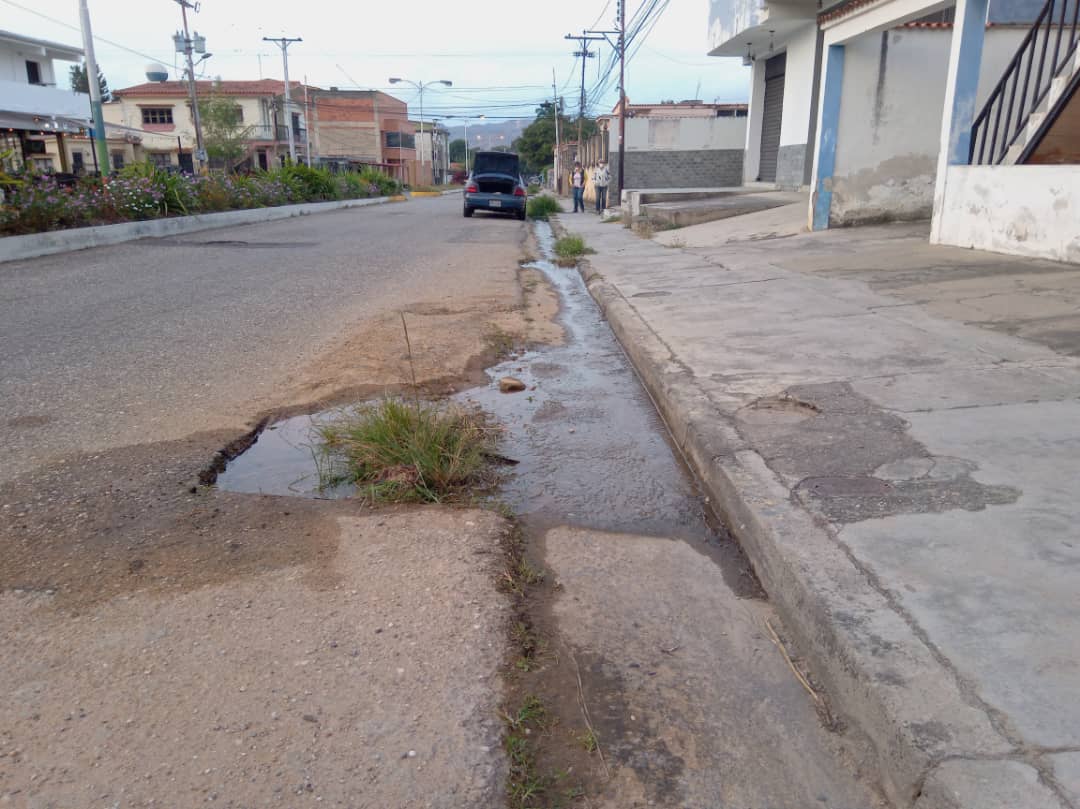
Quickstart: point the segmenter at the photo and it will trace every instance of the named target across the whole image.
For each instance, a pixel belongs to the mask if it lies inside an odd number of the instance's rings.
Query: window
[[[45,173],[50,173],[53,169],[53,162],[51,158],[33,158],[33,163],[37,171]]]
[[[111,154],[112,163],[115,170],[119,170],[123,168],[125,164],[125,157],[123,151],[113,151]]]
[[[171,155],[168,153],[158,153],[152,152],[148,154],[149,161],[155,166],[159,168],[166,168],[172,165]]]
[[[39,63],[28,60],[25,62],[27,75],[27,79],[30,84],[37,85],[41,84],[41,73]]]
[[[243,110],[242,106],[238,105],[234,107],[235,123],[238,124],[242,124],[244,120]]]
[[[73,173],[80,175],[85,172],[84,153],[81,151],[73,151],[72,156],[72,167]]]
[[[146,107],[141,110],[143,124],[173,124],[173,107],[168,107],[156,108]]]
[[[394,131],[384,132],[385,138],[385,144],[387,148],[398,148],[415,149],[415,135],[411,133],[406,133]]]

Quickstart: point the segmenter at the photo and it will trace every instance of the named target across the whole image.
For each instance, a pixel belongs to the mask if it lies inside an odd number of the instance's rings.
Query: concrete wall
[[[760,152],[765,84],[765,60],[758,60],[753,63],[751,70],[750,93],[747,122],[743,171],[744,182],[756,182],[760,167]]]
[[[883,221],[925,219],[931,216],[945,91],[942,78],[947,72],[952,29],[915,29],[901,28],[859,37],[847,43],[829,224],[844,225]],[[993,87],[1024,35],[1022,28],[992,28],[986,31],[978,100],[980,105]]]
[[[712,115],[685,117],[636,117],[627,119],[626,145],[628,154],[637,151],[681,151],[742,149],[746,135],[747,117],[718,117]]]
[[[809,183],[809,164],[812,158],[812,152],[808,157],[808,148],[815,84],[815,59],[818,30],[816,25],[811,24],[800,29],[791,36],[786,45],[787,54],[780,142],[777,165],[776,183],[783,188],[797,188]]]
[[[743,149],[727,149],[725,150],[665,151],[628,151],[625,158],[626,182],[624,188],[709,188],[737,186],[741,184]],[[613,187],[617,184],[617,153],[612,153]]]
[[[1080,263],[1080,165],[1030,166],[973,166],[953,165],[947,170],[942,208],[935,226],[933,242],[1020,255]]]
[[[627,119],[626,188],[682,188],[736,186],[742,184],[744,152],[748,117],[673,116],[643,116]],[[612,188],[618,185],[618,123],[615,119],[610,135],[609,167],[612,173]]]
[[[35,61],[39,66],[41,84],[49,85],[59,84],[64,88],[68,87],[67,77],[63,75],[58,83],[51,57],[42,54],[41,50],[28,45],[24,48],[11,43],[0,43],[0,80],[10,81],[24,84],[28,83],[26,67],[26,61]]]

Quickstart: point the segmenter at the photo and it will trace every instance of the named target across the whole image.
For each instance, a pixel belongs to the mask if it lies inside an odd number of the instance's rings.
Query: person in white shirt
[[[583,195],[585,182],[585,171],[579,162],[575,162],[571,177],[571,183],[574,206],[574,213],[581,212],[585,212]]]
[[[610,171],[605,162],[601,160],[593,173],[593,182],[596,194],[596,211],[599,215],[607,208],[607,193],[610,182]]]

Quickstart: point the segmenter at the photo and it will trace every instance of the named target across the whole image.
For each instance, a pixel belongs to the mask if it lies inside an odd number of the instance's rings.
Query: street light
[[[466,153],[465,154],[465,172],[467,176],[469,172],[469,142],[467,129],[469,117],[467,115],[464,119]],[[486,120],[486,115],[482,114],[472,117],[481,120]]]
[[[405,83],[409,84],[418,89],[419,93],[421,134],[421,164],[423,165],[425,161],[424,151],[422,147],[424,128],[423,101],[423,95],[425,87],[434,84],[442,84],[448,87],[452,86],[452,82],[448,80],[438,80],[430,82],[416,82],[406,79],[398,77],[391,77],[389,80],[390,84]],[[434,139],[432,139],[432,147],[433,181],[434,179]]]

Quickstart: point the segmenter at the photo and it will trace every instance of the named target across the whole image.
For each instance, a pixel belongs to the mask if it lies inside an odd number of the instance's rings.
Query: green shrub
[[[479,415],[456,408],[445,408],[388,398],[378,403],[360,406],[340,420],[319,428],[329,460],[344,462],[349,477],[371,500],[438,502],[464,494],[470,486],[483,483],[490,453],[494,450],[493,432]]]
[[[338,198],[339,186],[331,172],[321,168],[313,168],[301,163],[287,164],[277,170],[287,184],[299,190],[305,201],[333,200]]]
[[[530,218],[541,220],[547,220],[553,214],[562,212],[562,210],[558,200],[551,196],[545,195],[539,195],[529,199],[527,203],[527,213]]]
[[[379,196],[392,196],[400,193],[401,189],[399,183],[389,176],[371,168],[365,168],[359,175],[361,180],[366,184],[377,188]]]

